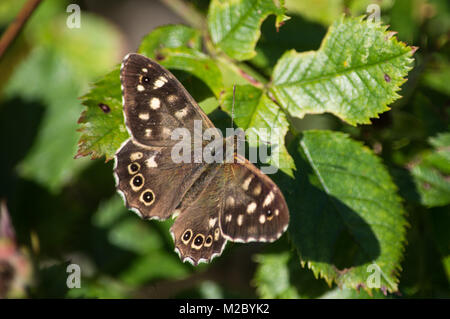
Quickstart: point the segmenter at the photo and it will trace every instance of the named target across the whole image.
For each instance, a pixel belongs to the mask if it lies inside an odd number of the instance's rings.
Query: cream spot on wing
[[[213,228],[215,226],[217,219],[218,218],[210,218],[209,221],[209,228]]]
[[[226,200],[226,205],[229,206],[234,206],[235,202],[234,198],[232,196],[228,196]]]
[[[220,229],[218,228],[216,228],[214,232],[214,240],[217,241],[219,240],[220,233]]]
[[[141,152],[135,152],[130,155],[130,160],[133,162],[137,160],[142,158],[143,157],[143,153]]]
[[[149,113],[140,113],[139,116],[140,119],[143,120],[148,120],[149,118]]]
[[[145,90],[144,86],[139,84],[138,86],[137,84],[137,89],[140,93],[141,92]]]
[[[160,76],[154,83],[154,89],[162,87],[165,83],[167,83],[168,79],[163,76]]]
[[[264,224],[266,220],[266,218],[264,214],[261,214],[259,218],[259,222],[262,224]]]
[[[243,214],[240,214],[237,219],[237,223],[239,227],[240,226],[243,224],[243,220],[244,216]]]
[[[256,202],[254,202],[250,203],[247,207],[247,213],[250,214],[251,214],[256,210],[257,206]]]
[[[160,100],[158,98],[154,97],[151,100],[150,98],[150,102],[149,104],[151,108],[155,110],[159,108],[160,108]]]
[[[252,179],[253,179],[254,176],[253,175],[249,175],[251,176],[247,177],[242,185],[242,187],[246,192],[248,189],[250,184]]]
[[[171,103],[175,102],[178,98],[177,96],[172,94],[173,95],[169,95],[167,99],[168,102]]]
[[[171,129],[164,127],[162,130],[162,135],[167,138],[168,137],[170,137],[172,132]]]
[[[150,137],[152,130],[153,129],[145,129],[145,135],[146,137]]]
[[[253,191],[253,193],[255,196],[259,196],[262,190],[261,184],[259,182],[255,187]]]
[[[279,215],[279,211],[277,208],[275,211],[275,216],[278,216]]]
[[[142,71],[145,73],[149,72],[148,71],[148,69],[146,68],[142,68]]]
[[[158,167],[158,165],[155,160],[155,158],[157,154],[156,152],[155,154],[148,158],[145,162],[147,167],[150,168],[154,168]]]
[[[187,107],[186,107],[182,109],[176,112],[175,111],[175,116],[179,119],[181,119],[186,116],[188,112]]]
[[[179,215],[181,211],[180,209],[175,209],[172,214],[172,219],[176,219]]]
[[[270,191],[268,195],[266,196],[264,201],[263,203],[263,207],[265,207],[270,204],[273,200],[275,196],[274,195],[273,191]]]
[[[249,226],[248,231],[247,229],[248,234],[257,234],[257,227],[253,225],[254,226]]]
[[[225,217],[225,220],[227,223],[231,221],[232,220],[232,216],[233,215],[229,214]]]

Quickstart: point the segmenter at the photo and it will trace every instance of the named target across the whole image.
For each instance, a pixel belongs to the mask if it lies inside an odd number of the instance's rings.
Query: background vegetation
[[[128,49],[125,40],[132,36],[106,18],[108,14],[89,9],[90,1],[81,1],[81,29],[69,29],[66,25],[68,2],[47,0],[39,6],[24,30],[0,61],[0,164],[0,196],[3,200],[0,233],[0,296],[15,297],[159,298],[164,297],[361,298],[450,297],[450,214],[450,113],[450,6],[446,0],[382,1],[349,0],[325,1],[220,0],[187,2],[168,0],[162,2],[184,20],[184,25],[167,25],[149,30],[137,47]],[[287,198],[292,219],[287,233],[273,244],[228,244],[222,256],[207,265],[196,267],[179,262],[168,230],[172,222],[144,221],[126,210],[113,185],[111,157],[127,135],[123,124],[118,66],[126,51],[137,51],[153,58],[173,71],[220,129],[230,124],[231,86],[237,84],[235,124],[250,131],[262,127],[280,127],[285,135],[279,173],[272,176]],[[6,29],[25,1],[8,0],[0,2],[0,27]],[[81,288],[68,289],[66,266],[71,263],[79,264],[82,271]],[[380,288],[368,287],[368,267],[375,263],[381,272]],[[379,5],[381,22],[375,24],[362,17],[370,3]],[[125,11],[126,20],[132,23],[134,17]],[[110,107],[107,113],[98,104]]]

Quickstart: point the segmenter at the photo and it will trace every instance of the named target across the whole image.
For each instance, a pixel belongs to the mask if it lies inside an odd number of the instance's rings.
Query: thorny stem
[[[0,61],[7,50],[16,38],[30,17],[42,0],[28,0],[22,8],[15,19],[11,23],[0,39]]]

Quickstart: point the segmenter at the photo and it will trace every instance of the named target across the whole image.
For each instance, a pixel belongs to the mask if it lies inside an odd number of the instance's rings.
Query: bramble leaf
[[[285,53],[278,62],[273,72],[273,84],[272,91],[276,98],[281,104],[292,116],[303,117],[307,114],[314,114],[328,112],[332,113],[348,123],[354,125],[364,123],[370,123],[370,118],[378,117],[378,114],[389,110],[388,105],[400,97],[397,93],[411,67],[413,50],[409,47],[395,39],[390,33],[386,31],[387,27],[376,23],[365,21],[361,18],[343,18],[333,24],[329,29],[319,50],[299,53],[293,50]]]
[[[375,268],[379,281],[379,289],[393,292],[398,290],[398,277],[405,239],[405,222],[404,213],[396,187],[380,159],[367,148],[340,132],[311,130],[304,132],[300,142],[293,144],[297,151],[296,165],[299,172],[294,184],[283,189],[289,204],[291,215],[289,230],[293,244],[299,254],[302,265],[307,265],[314,273],[316,277],[321,276],[330,284],[335,281],[340,287],[357,289],[362,288],[367,289]]]
[[[201,52],[201,35],[199,31],[182,25],[170,25],[157,28],[143,39],[138,51],[137,52],[155,60],[166,68],[185,71],[194,75],[206,83],[217,98],[223,88],[222,75],[214,60]]]
[[[229,56],[239,61],[251,59],[256,53],[254,48],[261,34],[260,29],[261,24],[270,14],[276,14],[276,27],[278,28],[289,18],[285,15],[285,11],[282,0],[279,7],[271,0],[212,0],[209,8],[208,21],[209,31],[213,42],[217,48],[224,52]]]
[[[167,48],[175,48],[184,47],[197,50],[201,50],[201,35],[199,31],[195,29],[182,25],[165,25],[167,26],[162,26],[155,29],[143,38],[138,50],[138,52],[152,59],[156,59],[160,50]]]
[[[194,75],[206,83],[217,98],[223,89],[222,75],[214,60],[203,53],[189,48],[179,47],[181,48],[167,48],[159,51],[159,56],[157,62],[169,69],[186,71],[187,72]]]
[[[263,91],[250,85],[238,85],[236,88],[234,112],[234,120],[237,125],[245,131],[248,138],[250,147],[258,147],[259,143],[266,143],[271,142],[271,137],[276,139],[278,145],[270,145],[273,147],[271,154],[274,155],[276,146],[278,154],[278,160],[275,156],[271,156],[269,163],[281,169],[290,176],[294,175],[292,171],[295,166],[293,160],[285,148],[284,138],[289,128],[289,124],[283,111]],[[225,109],[230,115],[232,111],[233,95],[232,89],[227,89],[222,97],[222,104]]]
[[[124,123],[122,107],[122,99],[119,74],[119,69],[117,66],[116,69],[94,84],[93,88],[87,94],[82,97],[82,102],[86,107],[79,120],[81,136],[78,146],[78,152],[76,157],[86,156],[91,155],[92,158],[98,158],[105,156],[107,161],[112,159],[116,151],[124,140],[129,136]]]

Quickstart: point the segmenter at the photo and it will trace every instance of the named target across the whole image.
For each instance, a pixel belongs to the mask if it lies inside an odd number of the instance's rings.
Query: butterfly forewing
[[[121,82],[123,91],[125,123],[130,133],[136,141],[142,144],[155,146],[170,143],[173,129],[185,127],[193,133],[194,120],[202,121],[202,128],[214,127],[208,118],[201,110],[193,99],[176,78],[170,72],[154,61],[138,54],[130,54],[124,59],[121,70]]]

